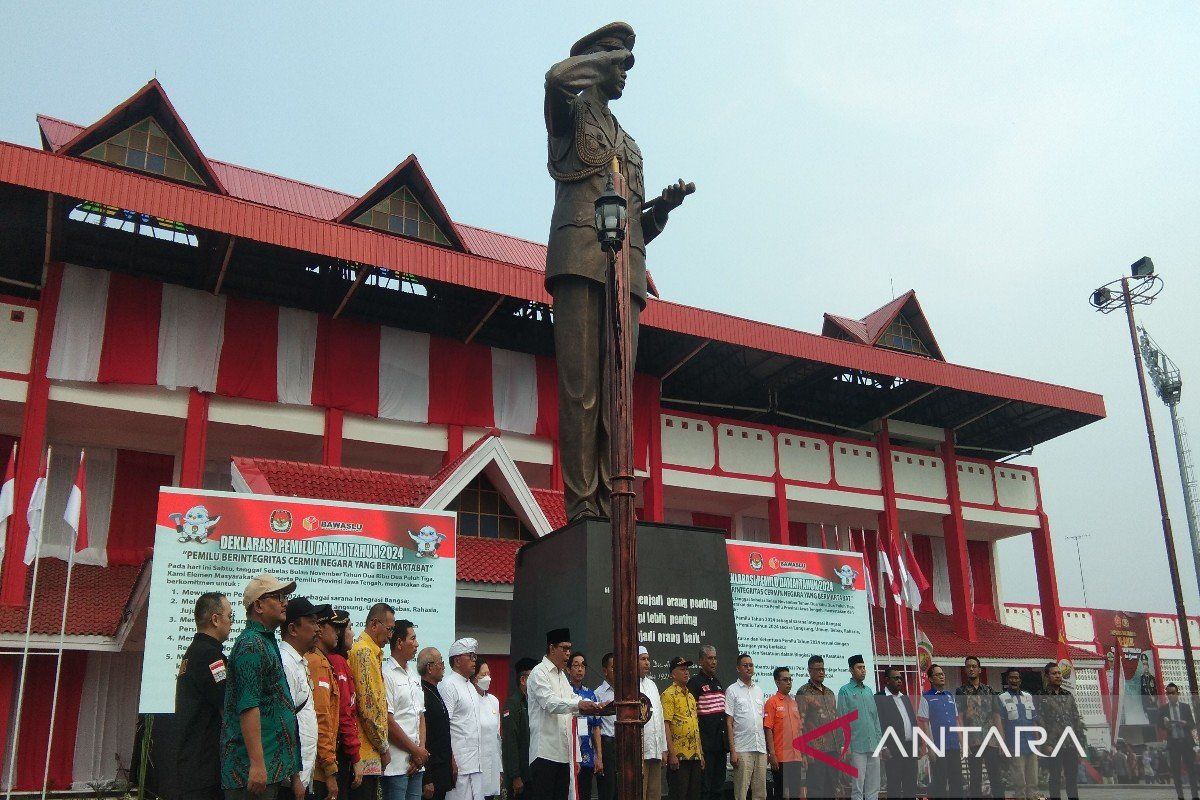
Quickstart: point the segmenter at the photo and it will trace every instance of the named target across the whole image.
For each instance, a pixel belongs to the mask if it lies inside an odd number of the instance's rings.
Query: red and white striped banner
[[[552,359],[353,320],[341,319],[241,298],[223,296],[140,278],[67,264],[64,268],[47,376],[54,380],[193,388],[222,396],[339,409],[347,412],[406,422],[466,425],[557,439],[558,417],[555,363]],[[639,374],[635,382],[635,433],[638,467],[646,466],[646,445],[653,418],[645,401],[657,398],[658,380]]]

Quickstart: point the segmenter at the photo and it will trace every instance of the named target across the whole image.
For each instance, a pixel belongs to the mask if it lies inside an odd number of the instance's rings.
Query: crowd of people
[[[617,779],[614,710],[614,654],[605,653],[599,665],[605,680],[593,690],[585,685],[587,655],[574,650],[567,628],[547,632],[544,658],[516,661],[517,684],[502,709],[490,691],[491,670],[473,638],[458,639],[445,652],[419,645],[416,626],[382,602],[371,607],[357,637],[348,612],[292,595],[297,585],[264,573],[251,580],[242,596],[247,623],[226,657],[222,648],[234,625],[233,605],[221,592],[202,594],[195,604],[196,633],[179,670],[175,714],[189,746],[179,748],[175,774],[183,800],[491,800],[591,800],[615,800]],[[718,676],[718,652],[704,645],[696,664],[681,655],[669,660],[670,685],[659,691],[646,647],[638,653],[643,710],[642,743],[643,800],[678,800],[724,800],[728,767],[732,767],[734,800],[778,800],[877,799],[885,780],[888,798],[1038,797],[1039,767],[1048,772],[1049,797],[1078,797],[1079,753],[1071,741],[1086,743],[1083,721],[1057,663],[1045,665],[1041,690],[1024,691],[1020,669],[1008,669],[1000,691],[983,682],[980,660],[969,656],[962,666],[965,682],[950,693],[943,667],[934,663],[925,671],[929,688],[912,699],[901,667],[886,667],[880,691],[869,685],[863,656],[848,659],[851,680],[836,690],[825,685],[826,667],[820,654],[807,658],[807,680],[798,689],[788,667],[773,669],[776,692],[768,697],[756,682],[753,658],[744,652],[735,658],[737,681],[726,687]],[[1184,772],[1197,798],[1193,711],[1170,683],[1162,714],[1167,760],[1180,799]],[[1043,728],[1047,748],[1065,742],[1051,755],[1039,755],[1029,730]]]

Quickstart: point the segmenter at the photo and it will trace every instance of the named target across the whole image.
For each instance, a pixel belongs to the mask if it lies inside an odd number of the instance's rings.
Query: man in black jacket
[[[876,700],[881,728],[885,744],[882,754],[886,777],[888,798],[910,799],[917,797],[917,759],[913,757],[914,730],[918,727],[912,703],[904,691],[903,672],[898,666],[887,667],[885,674],[885,688],[876,695]]]
[[[430,754],[424,769],[423,799],[428,800],[442,800],[457,782],[457,768],[452,752],[449,713],[436,686],[445,675],[445,662],[437,648],[428,647],[418,653],[417,666],[421,679],[425,702],[426,740],[423,744]]]
[[[197,631],[185,654],[178,672],[175,705],[175,722],[179,736],[175,773],[179,799],[184,800],[220,800],[224,797],[220,773],[220,736],[226,684],[227,666],[222,644],[230,635],[233,619],[231,604],[223,593],[210,592],[201,595],[197,600],[194,613]]]
[[[1193,737],[1196,726],[1192,708],[1189,704],[1181,702],[1179,688],[1175,683],[1169,683],[1166,688],[1167,704],[1159,712],[1159,725],[1165,729],[1170,769],[1178,799],[1184,798],[1182,774],[1186,768],[1193,800],[1200,798],[1200,785],[1197,781],[1197,773]]]
[[[509,693],[501,720],[502,746],[502,767],[505,778],[508,783],[508,798],[528,796],[530,785],[529,743],[530,739],[526,682],[530,672],[538,663],[530,658],[522,658],[516,662],[515,669],[519,691]]]

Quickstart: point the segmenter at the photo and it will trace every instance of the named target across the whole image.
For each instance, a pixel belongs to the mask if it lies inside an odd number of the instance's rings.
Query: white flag
[[[16,446],[14,443],[0,489],[0,561],[2,561],[6,549],[8,522],[14,511],[15,505],[15,470]]]
[[[24,557],[24,563],[28,565],[34,561],[40,549],[42,530],[42,520],[46,498],[47,482],[45,473],[37,478],[27,511],[27,519],[29,528]]]

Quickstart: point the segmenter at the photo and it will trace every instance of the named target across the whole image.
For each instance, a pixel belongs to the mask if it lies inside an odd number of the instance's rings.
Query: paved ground
[[[1176,796],[1172,785],[1141,786],[1125,785],[1087,786],[1080,786],[1080,800],[1126,800],[1175,800]]]

